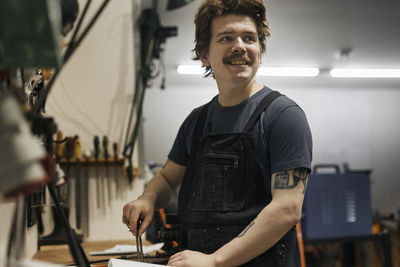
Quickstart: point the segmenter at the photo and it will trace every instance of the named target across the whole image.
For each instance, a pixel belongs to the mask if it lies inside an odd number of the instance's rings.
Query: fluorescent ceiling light
[[[195,75],[204,74],[204,68],[200,65],[179,65],[177,69],[177,71],[179,74],[190,75]]]
[[[257,75],[262,76],[268,76],[289,77],[314,77],[318,76],[319,72],[319,69],[314,67],[308,67],[310,68],[302,67],[260,67],[257,73]]]
[[[330,71],[330,75],[333,77],[354,78],[400,78],[400,69],[378,69],[358,68],[335,68]]]
[[[270,76],[303,77],[316,77],[319,73],[319,68],[307,68],[285,67],[280,67],[276,68],[270,67],[260,67],[256,75],[263,76]],[[176,71],[180,74],[189,75],[195,75],[204,74],[204,68],[199,65],[179,65]]]

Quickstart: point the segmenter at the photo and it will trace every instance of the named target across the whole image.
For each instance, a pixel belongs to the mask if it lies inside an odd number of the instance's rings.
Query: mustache
[[[229,56],[227,56],[222,59],[223,63],[228,64],[234,60],[239,60],[244,61],[249,64],[251,63],[251,62],[250,58],[245,55],[244,55],[240,53],[236,53]]]

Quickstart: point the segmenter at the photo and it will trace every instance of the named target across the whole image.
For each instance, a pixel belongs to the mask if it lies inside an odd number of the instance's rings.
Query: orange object
[[[301,225],[299,221],[296,225],[296,230],[299,247],[300,252],[301,266],[302,267],[306,267],[305,255],[304,248],[303,240],[302,236]]]
[[[42,74],[44,79],[47,80],[49,80],[52,76],[54,71],[53,69],[45,68],[40,69],[42,70]]]
[[[373,234],[377,234],[381,231],[381,227],[380,223],[374,223],[372,227],[372,232]]]
[[[60,129],[57,133],[57,138],[56,136],[58,143],[56,145],[56,156],[59,160],[62,156],[63,152],[63,144],[61,142],[63,139],[63,134],[61,130]]]
[[[162,208],[161,208],[157,211],[159,211],[160,216],[165,228],[168,229],[172,228],[172,226],[171,225],[166,223],[166,219],[165,210]],[[179,246],[178,245],[177,241],[172,241],[172,245],[175,247]]]

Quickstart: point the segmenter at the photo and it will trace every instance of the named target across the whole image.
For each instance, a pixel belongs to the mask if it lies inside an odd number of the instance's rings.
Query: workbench
[[[88,259],[92,266],[107,266],[109,258],[124,258],[124,256],[93,256],[89,255],[90,252],[97,251],[102,251],[113,247],[118,244],[123,245],[136,245],[135,239],[129,240],[121,240],[99,241],[87,241],[80,243]],[[39,252],[38,250],[32,259],[37,260],[48,262],[64,265],[70,265],[74,264],[68,245],[51,245],[47,246],[41,246]],[[154,255],[152,253],[149,258],[145,256],[145,262],[149,262],[161,264],[166,264],[169,259],[166,257],[155,257],[155,252]],[[135,254],[126,256],[126,260],[127,259],[137,260]],[[143,245],[148,245],[150,244],[147,240],[143,240]]]

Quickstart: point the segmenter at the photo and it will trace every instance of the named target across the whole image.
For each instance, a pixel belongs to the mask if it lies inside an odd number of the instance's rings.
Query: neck
[[[263,86],[253,79],[251,82],[245,85],[234,85],[222,86],[218,84],[219,95],[218,96],[218,100],[221,106],[226,107],[237,105],[253,95],[257,92],[263,88]]]

